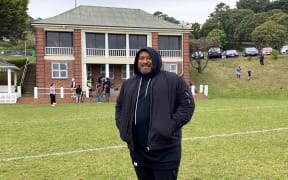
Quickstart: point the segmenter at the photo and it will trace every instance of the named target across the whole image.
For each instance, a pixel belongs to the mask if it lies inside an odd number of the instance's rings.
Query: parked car
[[[288,45],[285,45],[281,47],[280,52],[282,54],[288,54]]]
[[[192,59],[204,59],[204,53],[201,51],[195,51],[192,55]]]
[[[254,47],[246,47],[248,48],[244,48],[243,55],[244,57],[249,56],[255,56],[259,55],[259,51]]]
[[[215,58],[221,58],[222,56],[221,49],[218,47],[212,47],[208,49],[208,59]]]
[[[271,55],[273,48],[271,47],[266,47],[262,49],[262,53],[265,55]]]
[[[238,57],[239,55],[237,51],[238,50],[227,50],[223,52],[223,56],[225,56],[227,58],[234,57]]]

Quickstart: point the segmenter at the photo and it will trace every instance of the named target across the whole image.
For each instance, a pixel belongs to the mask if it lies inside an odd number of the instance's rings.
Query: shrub
[[[272,58],[272,59],[277,60],[278,58],[278,54],[279,54],[277,50],[273,49],[271,54]]]

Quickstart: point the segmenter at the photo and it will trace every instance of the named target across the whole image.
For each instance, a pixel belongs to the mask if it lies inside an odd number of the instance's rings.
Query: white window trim
[[[68,79],[68,63],[64,63],[54,62],[52,63],[51,64],[51,75],[52,79]],[[53,72],[57,70],[52,69],[54,68],[53,67],[54,64],[58,64],[59,68],[59,70],[56,71],[59,71],[59,77],[54,77]],[[60,70],[60,66],[62,64],[64,64],[66,66],[66,70]],[[66,76],[65,77],[61,77],[61,71],[66,71]]]

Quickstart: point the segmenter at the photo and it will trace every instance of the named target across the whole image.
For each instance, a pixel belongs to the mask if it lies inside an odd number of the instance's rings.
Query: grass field
[[[114,179],[136,179],[126,146],[120,139],[115,125],[114,114],[114,103],[108,104],[60,104],[55,107],[48,105],[0,105],[0,179]],[[178,179],[282,179],[288,179],[288,99],[272,98],[263,99],[227,98],[216,98],[208,101],[197,101],[195,114],[191,122],[183,129],[183,149],[182,160]]]

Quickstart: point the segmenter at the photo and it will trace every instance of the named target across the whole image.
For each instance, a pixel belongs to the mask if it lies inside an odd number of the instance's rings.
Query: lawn
[[[87,104],[58,104],[55,108],[48,105],[0,105],[0,179],[115,179],[123,180],[130,179],[136,179],[126,146],[120,139],[115,124],[113,103],[107,104],[85,103]],[[203,179],[288,179],[288,103],[287,98],[215,98],[205,101],[196,101],[196,110],[192,121],[183,128],[183,152],[179,175],[179,180]]]

